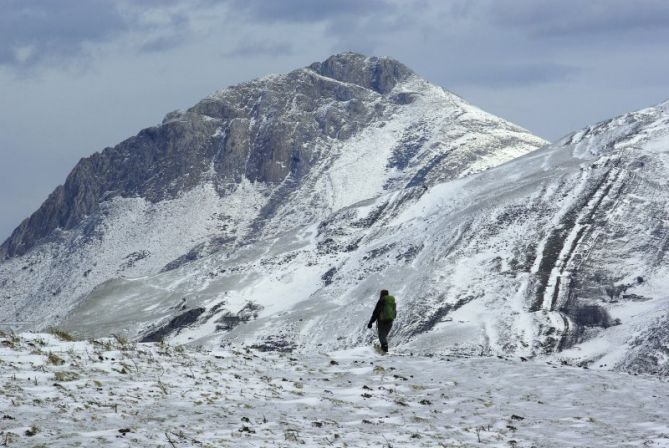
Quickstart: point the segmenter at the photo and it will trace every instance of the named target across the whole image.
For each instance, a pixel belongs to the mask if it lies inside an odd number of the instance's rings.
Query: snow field
[[[496,358],[423,357],[392,354],[383,357],[366,347],[345,351],[304,355],[256,351],[247,347],[206,350],[158,344],[130,344],[122,338],[67,343],[50,334],[0,335],[0,442],[8,446],[220,447],[297,446],[500,446],[554,447],[573,446],[669,446],[669,409],[665,404],[669,394],[668,382],[655,378]]]

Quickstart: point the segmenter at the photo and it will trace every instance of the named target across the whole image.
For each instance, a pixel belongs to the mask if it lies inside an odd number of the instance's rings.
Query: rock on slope
[[[223,251],[168,272],[140,279],[113,280],[99,287],[63,324],[83,334],[102,334],[122,329],[133,337],[146,337],[161,331],[176,342],[211,343],[243,342],[263,348],[307,351],[345,348],[371,342],[372,334],[364,327],[380,286],[388,287],[399,299],[399,316],[391,336],[399,351],[515,354],[530,357],[551,356],[567,363],[667,375],[668,246],[669,104],[665,103],[585,128],[551,145],[479,174],[427,186],[407,187],[344,206],[318,222],[297,227],[292,232],[278,233],[232,252]],[[193,319],[179,326],[176,320],[188,312]]]
[[[544,141],[511,124],[483,112],[450,93],[423,80],[397,61],[345,53],[285,75],[271,76],[219,91],[186,111],[168,114],[161,125],[143,130],[138,135],[80,161],[64,183],[53,192],[37,212],[23,222],[0,248],[0,313],[4,319],[25,322],[25,329],[54,325],[97,286],[105,282],[126,284],[124,279],[166,273],[215,253],[226,258],[258,257],[254,250],[265,251],[264,241],[313,225],[353,204],[391,192],[424,187],[486,169],[538,148]]]

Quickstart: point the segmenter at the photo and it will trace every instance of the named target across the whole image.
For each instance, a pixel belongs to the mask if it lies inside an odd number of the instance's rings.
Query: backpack
[[[383,297],[383,305],[379,316],[379,320],[394,320],[396,316],[396,302],[394,296],[388,295]]]

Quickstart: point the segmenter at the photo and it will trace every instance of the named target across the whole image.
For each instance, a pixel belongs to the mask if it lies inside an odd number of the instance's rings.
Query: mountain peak
[[[333,55],[324,61],[311,64],[308,68],[324,76],[343,82],[355,84],[375,91],[381,94],[385,94],[389,92],[399,83],[406,80],[415,75],[413,71],[399,61],[385,57],[369,57],[355,52],[345,52]]]

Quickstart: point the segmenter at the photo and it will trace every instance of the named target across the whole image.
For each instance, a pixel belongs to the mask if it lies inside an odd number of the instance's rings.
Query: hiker
[[[388,290],[383,289],[380,293],[380,297],[376,305],[367,328],[371,329],[374,321],[377,321],[377,327],[379,339],[381,344],[381,348],[384,352],[388,353],[388,341],[387,337],[392,327],[393,321],[396,316],[396,305],[395,298],[389,294]]]

